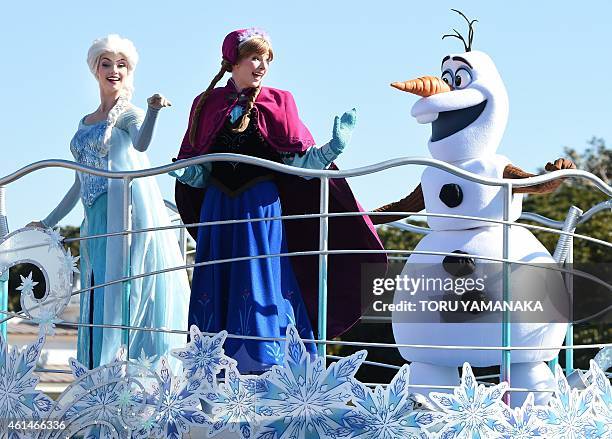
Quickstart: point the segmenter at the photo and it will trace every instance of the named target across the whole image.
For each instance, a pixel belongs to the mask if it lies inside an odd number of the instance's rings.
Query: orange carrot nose
[[[403,91],[412,93],[422,97],[428,97],[439,93],[448,92],[452,90],[448,84],[444,82],[441,78],[432,76],[425,76],[419,78],[410,80],[403,82],[396,82],[389,84],[393,87]]]

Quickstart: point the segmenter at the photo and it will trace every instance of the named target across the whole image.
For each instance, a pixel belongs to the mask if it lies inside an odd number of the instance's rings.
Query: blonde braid
[[[115,104],[107,114],[107,124],[104,135],[103,140],[103,144],[108,152],[109,142],[111,138],[113,128],[114,128],[120,116],[126,109],[130,104],[128,96],[129,96],[129,93],[122,93],[117,100]]]
[[[226,72],[230,72],[232,68],[231,64],[224,60],[222,60],[221,67],[219,71],[212,80],[209,86],[205,91],[200,97],[197,103],[190,122],[189,129],[189,138],[191,146],[194,146],[196,140],[197,130],[199,123],[200,116],[201,110],[206,99],[217,83],[223,76]]]
[[[261,90],[261,86],[258,86],[251,94],[248,100],[243,114],[241,117],[239,125],[231,131],[238,133],[245,131],[249,124],[250,120],[250,113],[254,106],[255,101],[257,98]]]

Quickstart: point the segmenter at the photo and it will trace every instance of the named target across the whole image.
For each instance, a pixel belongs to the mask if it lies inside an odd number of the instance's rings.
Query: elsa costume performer
[[[159,109],[171,105],[165,98],[157,94],[148,99],[147,114],[130,103],[133,87],[133,75],[138,59],[138,54],[132,42],[117,35],[109,35],[94,41],[88,52],[87,64],[99,83],[101,102],[97,110],[81,119],[70,146],[74,159],[80,164],[109,171],[132,171],[151,167],[145,152],[150,144]],[[98,325],[120,325],[122,313],[122,282],[103,287],[94,287],[123,277],[126,261],[122,258],[125,235],[81,240],[81,286],[93,288],[82,294],[80,300],[80,323]],[[130,326],[184,330],[186,326],[190,290],[185,270],[177,270],[130,280]],[[80,198],[84,207],[84,220],[79,231],[82,237],[122,231],[123,183],[121,179],[109,179],[77,171],[74,183],[59,205],[42,222],[42,226],[53,227],[72,210]],[[132,233],[130,252],[130,276],[183,265],[176,237],[172,230]],[[131,185],[132,226],[134,230],[168,226],[170,222],[160,191],[153,177],[134,179]],[[83,326],[78,329],[78,360],[92,368],[112,361],[121,343],[121,330],[107,328]],[[129,346],[131,358],[142,356],[158,358],[186,342],[185,335],[136,330],[130,330]]]

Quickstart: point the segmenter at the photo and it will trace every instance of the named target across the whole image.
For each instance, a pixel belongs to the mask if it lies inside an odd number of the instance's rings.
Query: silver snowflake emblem
[[[373,391],[357,380],[352,380],[352,400],[356,407],[344,419],[347,426],[351,428],[353,438],[368,439],[419,439],[427,437],[427,432],[421,428],[430,425],[440,420],[444,416],[436,412],[419,410],[419,404],[409,392],[409,365],[404,365],[398,372],[386,389],[378,385]]]
[[[442,421],[444,425],[438,433],[439,437],[447,439],[456,438],[463,438],[470,439],[474,437],[484,438],[498,438],[503,428],[502,422],[503,416],[502,412],[504,406],[501,399],[507,388],[507,383],[503,382],[497,385],[486,387],[477,383],[469,364],[464,362],[461,384],[452,394],[431,392],[429,396],[437,404],[441,407],[445,414]]]
[[[22,294],[30,295],[33,294],[33,290],[34,286],[38,285],[40,283],[33,281],[32,275],[31,271],[27,277],[20,275],[21,280],[21,284],[15,289],[21,291]]]
[[[171,354],[182,362],[185,372],[186,379],[196,378],[194,379],[204,378],[207,384],[212,388],[216,388],[217,382],[216,378],[222,369],[227,367],[231,364],[236,365],[235,361],[225,356],[222,346],[227,335],[227,331],[222,331],[216,334],[212,337],[204,336],[200,331],[197,326],[192,325],[190,329],[191,340],[185,348],[177,349],[172,350]]]
[[[262,413],[265,413],[265,407],[261,404],[260,395],[266,389],[260,377],[242,377],[235,366],[230,366],[225,382],[220,385],[216,392],[207,392],[203,396],[206,401],[211,404],[213,417],[209,435],[215,435],[226,430],[239,433],[241,439],[249,439],[253,437],[254,431],[257,427],[261,419]]]
[[[555,398],[551,398],[547,407],[536,410],[536,414],[543,422],[548,436],[561,439],[576,439],[588,437],[592,438],[597,436],[588,435],[596,429],[592,411],[590,408],[594,398],[594,393],[591,387],[583,391],[576,389],[571,389],[561,369],[558,365],[556,367],[555,376],[557,387]]]
[[[309,437],[334,438],[350,436],[351,430],[343,424],[343,419],[350,410],[346,404],[351,398],[350,381],[365,358],[367,351],[360,351],[333,364],[326,370],[324,358],[318,357],[313,360],[299,337],[298,330],[290,324],[287,329],[287,340],[285,344],[284,368],[277,365],[261,377],[265,390],[262,396],[262,403],[266,405],[265,417],[262,423],[262,429],[258,436],[259,439],[283,439]]]

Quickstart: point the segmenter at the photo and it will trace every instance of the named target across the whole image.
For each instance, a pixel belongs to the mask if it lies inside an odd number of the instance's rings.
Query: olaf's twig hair
[[[462,16],[467,22],[469,27],[468,36],[468,41],[466,42],[464,37],[455,29],[452,30],[456,33],[454,34],[446,34],[442,36],[442,40],[447,37],[452,37],[460,39],[463,43],[465,52],[470,52],[472,48],[472,44],[474,32],[473,24],[479,21],[475,19],[470,21],[461,11],[454,9],[450,9],[455,12],[456,12]]]

